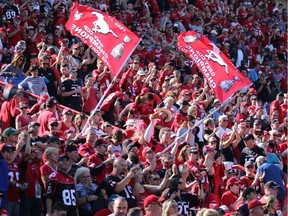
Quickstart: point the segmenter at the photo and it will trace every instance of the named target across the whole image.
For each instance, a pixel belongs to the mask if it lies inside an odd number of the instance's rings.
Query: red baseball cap
[[[255,200],[250,201],[248,205],[248,209],[250,210],[258,206],[262,206],[265,205],[265,204],[261,202],[257,199],[253,199]]]
[[[195,91],[192,93],[192,97],[198,97],[196,96],[200,94],[200,92],[199,91]]]
[[[190,94],[190,91],[187,89],[183,89],[180,94],[183,95],[183,94],[186,95]]]
[[[145,147],[142,151],[142,157],[145,158],[146,153],[150,151],[153,151],[153,149],[149,147]]]
[[[157,195],[150,195],[146,197],[144,201],[144,208],[145,208],[151,204],[154,203],[160,203],[160,200],[155,196]]]
[[[230,177],[232,178],[229,178],[227,182],[227,186],[234,184],[239,184],[242,182],[240,180],[235,177]]]

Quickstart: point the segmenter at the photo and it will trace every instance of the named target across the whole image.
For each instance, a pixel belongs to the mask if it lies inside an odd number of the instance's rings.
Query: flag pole
[[[210,116],[211,116],[221,108],[225,106],[226,106],[226,104],[232,100],[236,95],[235,93],[235,95],[231,97],[227,100],[225,102],[212,112],[208,114],[205,118],[202,119],[198,122],[191,128],[189,129],[184,133],[180,136],[176,138],[181,138],[185,136],[187,134],[192,130],[201,124],[202,124],[205,119],[210,118]],[[165,148],[161,153],[162,154],[166,153],[166,152],[176,144],[176,139],[175,141]]]

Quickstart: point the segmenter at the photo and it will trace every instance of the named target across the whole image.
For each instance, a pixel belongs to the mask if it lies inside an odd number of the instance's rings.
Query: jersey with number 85
[[[53,202],[52,205],[57,202],[61,202],[69,208],[68,213],[69,211],[69,216],[73,215],[77,215],[76,212],[76,203],[75,190],[75,186],[74,179],[70,175],[62,173],[63,172],[57,171],[50,174],[49,179],[47,186],[47,195],[46,193],[47,198],[51,198]]]

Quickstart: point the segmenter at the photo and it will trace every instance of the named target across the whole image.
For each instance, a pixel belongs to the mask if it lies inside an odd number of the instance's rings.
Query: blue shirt
[[[257,173],[264,172],[265,172],[264,183],[267,183],[269,181],[273,181],[284,190],[285,188],[283,182],[283,177],[285,176],[284,172],[280,169],[280,167],[274,164],[270,163],[264,163],[264,164],[260,166],[257,170]]]

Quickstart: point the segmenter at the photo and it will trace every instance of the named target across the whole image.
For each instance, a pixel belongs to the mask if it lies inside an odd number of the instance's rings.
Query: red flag
[[[74,3],[71,10],[69,19],[65,26],[68,31],[74,36],[76,36],[80,39],[96,53],[97,57],[101,59],[114,75],[118,73],[122,68],[141,40],[132,32],[120,22],[114,18],[104,13],[92,8]]]
[[[206,37],[196,32],[192,31],[188,31],[180,34],[178,38],[178,46],[179,50],[185,54],[191,59],[192,59],[208,82],[210,87],[213,91],[216,97],[222,102],[226,101],[230,97],[237,91],[251,85],[251,83],[214,44]]]

